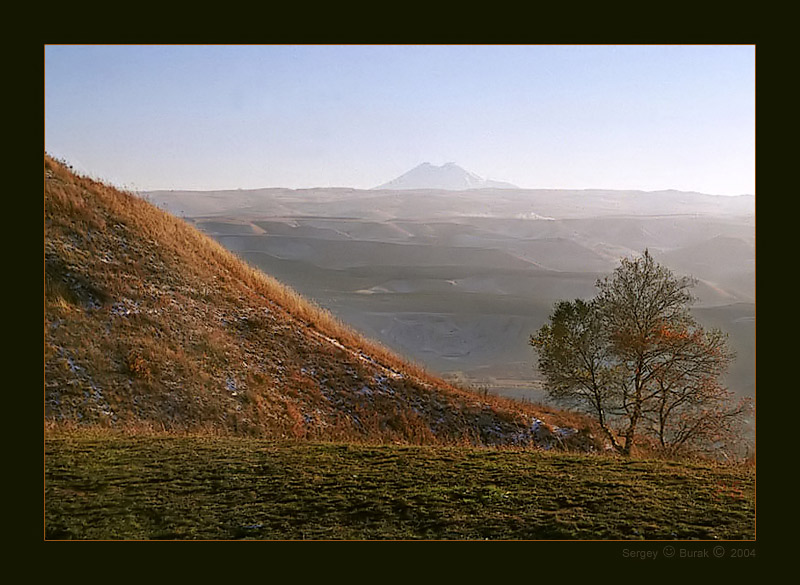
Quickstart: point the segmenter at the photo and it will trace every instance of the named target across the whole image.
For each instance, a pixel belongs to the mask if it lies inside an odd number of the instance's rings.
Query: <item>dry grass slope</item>
[[[580,416],[493,397],[482,397],[444,382],[361,335],[276,280],[251,267],[210,238],[139,197],[73,173],[67,165],[46,156],[45,173],[45,419],[51,427],[109,427],[129,432],[151,430],[283,438],[436,444],[535,445],[586,449],[596,447],[589,422]],[[559,432],[559,427],[570,427],[581,432]]]

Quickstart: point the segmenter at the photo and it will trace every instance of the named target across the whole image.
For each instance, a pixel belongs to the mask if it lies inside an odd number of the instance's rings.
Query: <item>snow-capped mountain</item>
[[[374,189],[397,190],[431,189],[454,190],[462,190],[488,188],[517,189],[515,185],[509,183],[485,179],[464,169],[452,162],[439,166],[425,162],[393,180],[374,188]]]

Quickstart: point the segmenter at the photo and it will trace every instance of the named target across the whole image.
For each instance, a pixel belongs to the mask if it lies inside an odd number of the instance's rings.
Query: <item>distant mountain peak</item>
[[[391,181],[373,188],[377,190],[403,190],[426,189],[459,190],[490,188],[517,189],[518,187],[509,183],[485,179],[462,168],[454,162],[448,162],[440,166],[433,165],[429,162],[424,162]]]

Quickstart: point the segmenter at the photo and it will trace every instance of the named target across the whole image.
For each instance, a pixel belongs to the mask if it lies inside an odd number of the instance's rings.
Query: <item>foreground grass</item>
[[[754,471],[746,468],[695,463],[620,459],[611,457],[486,449],[332,444],[286,444],[248,439],[220,438],[80,436],[46,439],[45,478],[45,538],[50,539],[661,539],[755,539]]]

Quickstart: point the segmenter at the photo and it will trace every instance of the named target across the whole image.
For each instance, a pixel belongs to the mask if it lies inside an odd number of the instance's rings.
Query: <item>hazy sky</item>
[[[481,176],[530,188],[680,189],[727,195],[755,193],[755,46],[45,46],[45,148],[50,154],[64,159],[82,172],[130,189],[214,189],[345,186],[367,189],[388,181],[423,162],[453,162]]]

